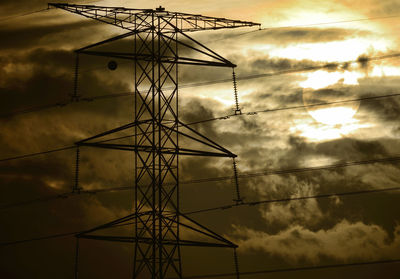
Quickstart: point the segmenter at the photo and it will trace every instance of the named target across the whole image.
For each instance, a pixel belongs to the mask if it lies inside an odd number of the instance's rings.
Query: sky
[[[314,167],[394,157],[400,155],[400,100],[398,96],[371,99],[371,97],[398,94],[400,85],[399,38],[400,16],[400,2],[393,0],[354,0],[318,1],[314,0],[214,1],[106,1],[67,2],[68,3],[149,8],[164,6],[167,10],[262,23],[262,30],[247,27],[233,30],[195,32],[190,35],[235,64],[239,99],[242,115],[196,124],[194,128],[236,154],[239,174]],[[133,88],[133,66],[120,60],[116,71],[108,71],[106,58],[80,57],[79,93],[83,101],[66,104],[73,89],[75,58],[73,50],[121,33],[119,29],[60,10],[51,9],[31,14],[24,14],[48,8],[46,1],[17,1],[2,0],[0,4],[0,102],[0,159],[69,146],[77,141],[132,121],[134,102],[133,96],[86,101],[97,96],[130,92]],[[259,204],[193,214],[193,218],[237,244],[241,272],[400,259],[400,191],[386,191],[377,193]],[[76,195],[54,200],[10,207],[6,205],[70,192],[74,183],[75,150],[62,151],[16,160],[0,162],[0,239],[2,243],[85,230],[132,213],[132,191],[121,191]],[[249,202],[399,187],[400,166],[396,161],[300,172],[240,177],[239,186],[244,202]],[[75,238],[70,236],[0,247],[0,278],[72,278],[75,258]],[[86,190],[133,186],[134,166],[132,153],[85,148],[81,150],[80,186]],[[181,120],[187,123],[231,115],[235,106],[232,81],[194,87],[184,86],[179,90],[179,107]],[[132,246],[85,239],[80,246],[80,278],[131,278]],[[236,194],[233,180],[181,184],[181,210],[185,212],[231,204]],[[284,272],[248,276],[242,278],[378,278],[398,278],[400,263],[387,263],[316,270]],[[186,248],[182,251],[183,275],[229,273],[234,272],[232,250],[217,248]],[[180,166],[180,181],[229,176],[233,174],[232,159],[181,157]],[[232,79],[232,69],[183,66],[179,68],[180,85]],[[60,106],[24,113],[15,112],[56,103]],[[312,104],[364,98],[364,100],[318,106]],[[366,60],[387,55],[391,58]],[[299,106],[297,109],[274,110]]]

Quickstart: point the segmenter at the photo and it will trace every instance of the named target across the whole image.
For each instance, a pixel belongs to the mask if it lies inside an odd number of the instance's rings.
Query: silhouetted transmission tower
[[[181,122],[178,117],[178,64],[185,64],[199,66],[236,67],[237,66],[186,34],[188,32],[260,25],[256,23],[167,11],[161,7],[154,9],[134,9],[119,7],[111,7],[50,3],[49,6],[59,8],[127,30],[124,34],[76,50],[77,56],[76,72],[78,71],[79,54],[95,55],[134,61],[135,110],[133,122],[77,142],[77,159],[79,159],[79,146],[86,146],[131,151],[135,153],[135,212],[125,217],[76,235],[78,248],[80,238],[134,243],[134,278],[182,278],[181,255],[180,246],[226,247],[237,248],[235,244],[181,213],[179,207],[179,172],[178,161],[179,155],[199,156],[236,157],[233,153]],[[133,36],[132,50],[126,52],[103,50],[106,44]],[[109,141],[110,135],[122,134],[133,131],[133,140],[124,136],[118,141]],[[134,235],[126,235],[126,231],[120,229],[124,225],[134,226]],[[76,73],[74,94],[70,97],[75,100],[80,99],[77,93],[77,72]],[[189,50],[191,57],[180,56],[178,52],[183,49]],[[197,234],[199,239],[189,240],[183,238],[189,231],[191,238]],[[115,69],[117,65],[113,61],[108,68]],[[79,191],[77,177],[74,191]],[[180,142],[184,143],[188,148],[180,147]]]

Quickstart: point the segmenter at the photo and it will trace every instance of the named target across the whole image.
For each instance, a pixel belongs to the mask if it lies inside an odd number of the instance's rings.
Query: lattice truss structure
[[[169,277],[182,278],[181,246],[223,247],[236,248],[235,244],[181,213],[179,206],[179,155],[193,156],[236,157],[233,153],[180,121],[178,117],[178,64],[184,64],[204,66],[235,67],[232,63],[186,34],[188,32],[260,25],[256,23],[166,11],[162,8],[152,9],[134,9],[118,7],[103,7],[99,6],[50,3],[50,6],[62,9],[127,30],[128,32],[76,50],[77,55],[82,54],[103,56],[118,59],[132,60],[135,71],[134,83],[135,93],[135,109],[133,122],[77,142],[77,148],[84,146],[131,151],[135,153],[135,190],[134,213],[122,218],[76,235],[78,240],[82,238],[134,243],[133,278],[164,278]],[[100,46],[129,37],[133,38],[133,51],[129,52],[96,50]],[[122,135],[119,141],[108,139],[111,135],[115,136],[123,133],[134,134],[133,139]],[[134,234],[129,235],[120,228],[126,225],[134,226]],[[178,52],[185,47],[192,56],[180,56]],[[185,232],[190,232],[190,236],[199,235],[196,239],[184,239]],[[78,98],[77,92],[76,85],[74,95]],[[187,147],[180,147],[183,142]],[[79,190],[77,184],[75,190]]]

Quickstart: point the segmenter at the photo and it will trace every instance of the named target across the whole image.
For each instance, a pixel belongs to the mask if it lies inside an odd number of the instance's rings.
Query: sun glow
[[[344,124],[352,122],[353,118],[357,111],[360,105],[359,101],[340,103],[340,101],[354,99],[352,90],[354,86],[348,85],[345,86],[343,83],[335,84],[334,86],[323,86],[330,82],[327,80],[320,80],[316,79],[314,86],[318,89],[308,88],[303,89],[303,102],[309,114],[317,121],[324,124],[331,125]],[[312,84],[314,80],[311,79],[306,81]],[[322,88],[318,88],[322,85]],[[327,104],[325,105],[319,105],[321,104]]]
[[[361,55],[372,51],[370,50],[386,52],[391,43],[382,38],[376,38],[372,41],[366,38],[352,38],[347,40],[317,43],[303,43],[284,48],[276,48],[270,51],[269,55],[273,58],[273,56],[299,60],[306,59],[314,61],[319,61],[334,62],[336,61],[341,62],[355,60]]]
[[[347,124],[348,123],[352,122],[353,118],[353,117],[356,113],[358,111],[354,109],[349,107],[329,107],[327,108],[322,108],[313,110],[309,110],[309,114],[316,120],[321,123],[329,125]]]
[[[314,155],[310,156],[305,156],[301,161],[301,165],[305,167],[316,167],[322,165],[326,165],[334,163],[336,161],[335,158],[322,155]]]
[[[370,72],[369,71],[368,76],[380,77],[391,76],[400,76],[400,68],[395,66],[383,65],[374,65]]]
[[[344,137],[349,136],[358,130],[362,128],[367,128],[372,125],[366,124],[360,124],[358,120],[353,119],[350,121],[344,124],[329,125],[310,120],[309,121],[302,119],[304,120],[298,120],[294,126],[290,128],[290,131],[300,136],[305,138],[311,142],[317,142],[338,139]]]
[[[304,81],[300,82],[299,85],[304,88],[320,89],[339,83],[339,82],[344,85],[358,85],[358,79],[364,77],[364,74],[357,72],[343,71],[345,72],[329,72],[322,70],[320,70],[315,72],[302,74],[308,78]]]
[[[346,136],[362,127],[354,117],[356,114],[360,104],[359,101],[343,103],[333,103],[342,100],[347,100],[352,98],[352,85],[343,85],[343,83],[336,84],[333,86],[326,86],[327,84],[336,82],[342,76],[338,75],[328,75],[332,79],[317,79],[322,76],[317,74],[312,78],[308,80],[309,85],[313,84],[316,89],[310,88],[303,89],[303,101],[309,114],[314,120],[309,119],[297,124],[292,130],[311,141],[320,141],[336,139]],[[324,103],[331,103],[326,105],[319,105]]]

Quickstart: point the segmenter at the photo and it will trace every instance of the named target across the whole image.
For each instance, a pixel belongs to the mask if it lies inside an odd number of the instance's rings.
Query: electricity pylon
[[[168,277],[182,278],[181,253],[180,247],[185,246],[225,247],[236,248],[235,244],[186,216],[179,209],[179,164],[178,159],[180,155],[196,156],[237,157],[233,153],[180,121],[178,117],[178,64],[200,66],[235,67],[237,66],[186,34],[188,32],[260,25],[256,23],[168,11],[161,7],[154,9],[141,9],[50,3],[49,5],[127,30],[126,33],[108,39],[76,50],[78,63],[79,54],[102,56],[133,61],[135,72],[134,77],[135,109],[133,122],[80,141],[76,143],[77,147],[84,146],[131,151],[135,153],[135,193],[134,212],[125,217],[76,235],[77,239],[83,238],[134,243],[134,263],[133,278],[155,278],[160,279]],[[95,50],[104,45],[133,36],[133,51],[123,52],[119,51]],[[125,225],[134,226],[134,235],[124,235],[120,228]],[[119,137],[118,141],[108,137],[133,131],[133,143],[128,136]],[[198,235],[198,240],[190,240],[182,238],[188,233]],[[182,56],[178,53],[184,49],[189,49],[191,56]],[[73,99],[79,99],[76,83]],[[116,64],[112,62],[111,69],[115,69]],[[182,148],[181,142],[190,147]],[[79,189],[77,183],[75,190]]]

